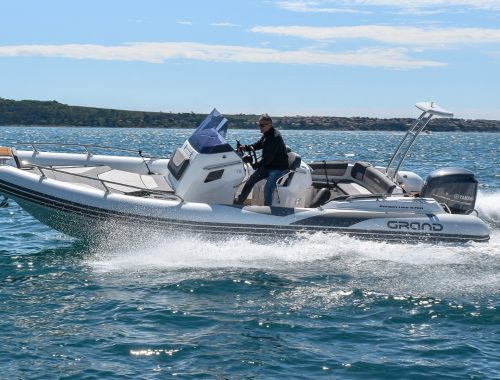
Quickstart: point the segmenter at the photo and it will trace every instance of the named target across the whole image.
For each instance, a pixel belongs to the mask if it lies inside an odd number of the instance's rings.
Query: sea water
[[[122,241],[119,249],[113,243],[90,247],[38,223],[12,201],[0,213],[0,379],[161,379],[166,378],[271,379],[500,379],[500,185],[499,134],[477,133],[434,133],[421,137],[404,167],[425,177],[434,168],[459,165],[475,172],[480,184],[477,210],[492,230],[490,243],[444,244],[400,244],[364,241],[332,234],[319,234],[274,242],[231,236],[215,241],[199,235],[147,235],[140,230],[130,230],[125,236],[113,237]],[[190,130],[0,127],[0,145],[32,141],[87,143],[137,149],[156,155],[168,155],[190,135]],[[306,160],[330,158],[369,161],[383,166],[403,133],[377,132],[283,131],[286,142]],[[259,137],[257,131],[229,130],[228,142],[252,143]]]

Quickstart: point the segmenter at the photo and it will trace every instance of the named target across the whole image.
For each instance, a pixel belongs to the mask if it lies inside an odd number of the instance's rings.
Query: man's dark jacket
[[[260,162],[260,167],[273,170],[284,170],[288,169],[288,156],[285,143],[279,131],[272,126],[265,134],[263,134],[259,141],[251,145],[256,150],[263,149],[262,158]]]

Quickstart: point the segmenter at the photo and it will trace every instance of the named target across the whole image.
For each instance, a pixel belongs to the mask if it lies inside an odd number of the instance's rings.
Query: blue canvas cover
[[[200,124],[189,139],[190,145],[200,153],[208,154],[215,153],[228,152],[233,150],[230,144],[224,139],[227,131],[227,126],[228,120],[215,109],[200,123]]]

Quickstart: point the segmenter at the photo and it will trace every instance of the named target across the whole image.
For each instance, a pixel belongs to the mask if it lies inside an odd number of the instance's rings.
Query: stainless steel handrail
[[[392,195],[388,193],[374,193],[372,194],[361,194],[347,195],[349,194],[344,195],[340,195],[333,198],[328,202],[327,203],[334,201],[340,201],[344,200],[348,202],[352,200],[361,199],[372,199],[370,198],[379,199],[386,199]]]
[[[21,145],[30,146],[36,154],[40,152],[37,146],[43,146],[41,145],[49,146],[72,147],[81,147],[85,150],[85,154],[89,156],[93,156],[94,154],[90,148],[95,148],[114,151],[132,153],[136,154],[141,157],[147,169],[149,174],[153,174],[151,171],[146,159],[154,159],[169,158],[167,157],[158,157],[147,155],[143,155],[143,150],[137,150],[121,148],[118,148],[100,145],[90,144],[69,143],[49,142],[37,142],[39,143],[31,142],[26,143],[20,142],[22,143],[16,143],[16,145]]]
[[[425,111],[413,122],[410,128],[406,132],[392,156],[387,165],[385,171],[386,175],[394,181],[403,163],[406,159],[417,138],[421,132],[425,129],[430,120],[434,115]],[[392,164],[403,147],[406,142],[406,147],[404,151],[400,154],[400,160],[396,167],[394,171],[391,176],[390,169]]]
[[[210,170],[219,169],[225,167],[237,165],[242,164],[244,163],[240,160],[236,161],[234,161],[226,163],[216,164],[203,167],[203,170]]]
[[[31,146],[35,152],[39,152],[37,146],[45,145],[46,146],[52,146],[75,147],[83,147],[88,155],[94,155],[88,148],[99,148],[109,150],[129,152],[130,153],[142,154],[142,150],[137,150],[121,148],[112,147],[100,145],[90,144],[70,143],[48,142],[19,142],[14,145],[22,145]],[[148,156],[148,158],[154,158],[149,156]]]

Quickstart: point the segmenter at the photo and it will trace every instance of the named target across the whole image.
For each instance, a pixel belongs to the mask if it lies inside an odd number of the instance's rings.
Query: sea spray
[[[492,193],[479,192],[476,202],[476,210],[478,211],[479,217],[489,223],[494,227],[500,227],[500,193],[496,192]]]
[[[222,240],[213,240],[197,234],[176,236],[158,236],[141,246],[134,244],[132,248],[109,249],[105,247],[94,248],[86,263],[97,273],[114,274],[127,282],[132,281],[130,275],[135,274],[137,278],[154,278],[158,281],[169,279],[177,281],[189,278],[212,278],[215,273],[230,273],[241,271],[261,271],[276,273],[285,277],[312,277],[339,276],[352,280],[352,288],[370,288],[385,294],[429,294],[451,297],[457,294],[482,292],[487,289],[494,290],[500,288],[500,281],[496,275],[498,260],[499,234],[494,234],[491,243],[447,244],[438,245],[428,244],[399,244],[367,241],[333,234],[315,234],[284,242],[255,242],[246,237],[235,237]]]

